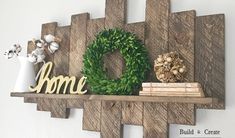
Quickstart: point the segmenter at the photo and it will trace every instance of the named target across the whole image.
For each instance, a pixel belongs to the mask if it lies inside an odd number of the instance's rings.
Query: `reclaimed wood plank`
[[[101,137],[104,138],[121,138],[123,137],[122,130],[123,129],[121,123],[122,114],[121,112],[122,108],[121,106],[121,102],[109,101],[102,101],[102,105],[101,122]]]
[[[84,100],[80,99],[70,99],[68,100],[67,101],[67,108],[83,108],[84,106]]]
[[[187,11],[175,13],[171,13],[170,15],[169,22],[169,51],[175,52],[173,51],[175,51],[179,53],[181,58],[184,62],[187,68],[187,72],[184,79],[185,82],[193,82],[194,80],[194,59],[195,35],[195,27],[196,11],[192,10],[193,11]]]
[[[65,26],[61,27],[57,27],[56,30],[56,34],[55,32],[56,37],[60,38],[62,41],[60,43],[60,50],[57,51],[54,55],[54,74],[55,76],[62,75],[68,75],[69,73],[69,60],[70,44],[70,26]]]
[[[105,27],[106,29],[119,28],[123,28],[123,27],[126,22],[126,14],[127,0],[106,0],[105,17]]]
[[[95,131],[98,132],[100,131],[101,123],[101,101],[92,101],[86,100],[88,101],[84,101],[83,119],[83,130]]]
[[[51,109],[51,105],[52,107],[50,100],[52,99],[48,98],[38,98],[37,103],[37,111],[50,111]]]
[[[209,108],[224,109],[225,107],[225,17],[222,13],[217,15],[201,16],[197,18],[196,29],[196,43],[195,52],[196,50],[195,59],[195,65],[196,63],[195,71],[196,81],[200,82],[204,91],[206,95],[206,96],[219,98],[219,104],[213,103],[212,105],[208,106],[199,106],[199,108]]]
[[[143,102],[122,102],[122,124],[139,125],[143,125]]]
[[[24,97],[24,103],[37,103],[37,99],[39,98],[35,97]]]
[[[127,0],[106,0],[105,19],[105,28],[107,29],[120,28],[124,28],[126,17],[126,12]],[[108,75],[111,79],[116,79],[120,77],[121,77],[123,70],[125,69],[124,60],[122,56],[118,50],[114,51],[115,52],[105,54],[103,59],[104,61],[104,67]]]
[[[176,124],[191,125],[195,125],[196,120],[195,113],[196,113],[195,106],[194,104],[187,104],[171,103],[173,104],[168,104],[168,123],[171,124]]]
[[[29,98],[27,97],[45,98],[60,99],[64,99],[71,100],[69,99],[86,100],[92,100],[111,101],[117,101],[136,102],[150,102],[163,103],[161,102],[168,103],[187,103],[192,104],[190,103],[197,104],[210,104],[215,101],[219,102],[217,98],[209,98],[211,97],[203,98],[196,98],[178,97],[163,97],[145,96],[122,96],[104,95],[73,95],[65,94],[67,95],[57,94],[45,94],[39,93],[41,94],[31,93],[25,93],[13,92],[12,94],[11,92],[11,97],[24,97]]]
[[[88,20],[87,25],[87,45],[89,45],[94,39],[95,41],[95,38],[97,34],[105,29],[105,18],[101,18],[97,19],[92,19]]]
[[[151,70],[148,76],[149,76],[149,81],[156,81],[155,73],[154,72],[153,68],[154,60],[159,56],[157,55],[162,54],[168,52],[168,22],[170,10],[170,0],[147,0],[146,7],[146,21],[145,45],[149,53],[149,56],[151,64],[152,65]]]
[[[57,27],[57,22],[51,22],[53,23],[48,23],[42,24],[41,31],[41,39],[44,40],[44,36],[50,34],[54,36],[55,36],[55,32]],[[54,55],[49,52],[48,48],[46,49],[45,50],[46,57],[45,60],[46,62],[51,61],[53,62],[54,58]],[[61,50],[60,48],[59,50]]]
[[[141,43],[144,43],[145,37],[145,22],[138,22],[136,23],[126,24],[125,26],[125,30],[128,32],[134,33],[137,37],[139,39],[143,42]]]
[[[80,78],[83,76],[81,72],[83,67],[83,56],[87,47],[87,23],[89,19],[89,14],[87,13],[82,13],[84,14],[73,15],[71,19],[71,34],[69,40],[70,38],[70,49],[69,58],[70,56],[69,65],[69,75],[71,76],[75,76],[79,78]]]
[[[65,99],[50,99],[50,107],[51,117],[54,118],[68,118],[70,111],[71,110],[66,107],[67,104]]]
[[[146,103],[145,101],[144,106],[143,120],[144,134],[144,138],[167,138],[168,136],[168,132],[167,115],[167,103]]]

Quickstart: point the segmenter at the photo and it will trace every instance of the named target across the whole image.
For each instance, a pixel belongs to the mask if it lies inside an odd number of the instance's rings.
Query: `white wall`
[[[72,110],[70,119],[67,120],[55,119],[50,118],[50,114],[45,112],[37,112],[35,104],[24,104],[23,99],[17,98],[12,98],[9,96],[14,84],[19,67],[19,63],[15,60],[8,61],[1,56],[0,61],[1,69],[0,70],[1,81],[0,86],[1,90],[0,99],[0,138],[99,138],[99,133],[93,132],[82,131],[82,110]],[[41,24],[47,22],[55,21],[59,22],[59,25],[68,25],[72,14],[84,12],[91,12],[91,18],[104,17],[105,0],[21,0],[0,0],[0,52],[3,56],[3,52],[11,45],[18,42],[26,46],[27,41],[34,37],[39,37],[40,35]],[[216,129],[222,131],[221,137],[226,138],[233,138],[233,133],[235,122],[234,115],[235,117],[235,97],[233,84],[235,81],[235,68],[234,64],[235,56],[234,52],[235,50],[234,33],[235,29],[234,25],[235,19],[235,0],[172,0],[172,10],[176,11],[196,9],[198,15],[204,15],[218,13],[225,13],[226,17],[226,107],[226,111],[200,110],[197,113],[197,123],[196,127],[171,125],[170,129],[170,138],[179,138],[179,128],[212,129]],[[145,0],[128,0],[128,22],[144,21],[145,15]],[[142,127],[125,126],[124,134],[124,138],[139,138],[143,137]]]

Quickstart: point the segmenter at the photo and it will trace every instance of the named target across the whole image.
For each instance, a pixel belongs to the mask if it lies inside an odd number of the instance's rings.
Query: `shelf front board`
[[[13,97],[38,98],[44,98],[59,99],[63,99],[90,100],[112,101],[131,102],[157,102],[176,103],[182,103],[201,104],[210,104],[214,101],[215,102],[219,100],[216,98],[197,98],[179,97],[163,97],[145,96],[127,96],[101,95],[74,95],[64,94],[66,95],[58,94],[40,94],[25,92],[26,93],[12,92],[11,95]]]

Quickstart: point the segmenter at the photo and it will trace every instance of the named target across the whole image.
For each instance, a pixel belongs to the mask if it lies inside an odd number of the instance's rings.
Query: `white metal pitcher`
[[[23,57],[19,56],[18,58],[20,63],[20,68],[18,76],[16,82],[14,89],[14,92],[29,92],[29,88],[30,86],[34,86],[36,85],[35,76],[34,64],[31,61],[30,63],[27,57]]]

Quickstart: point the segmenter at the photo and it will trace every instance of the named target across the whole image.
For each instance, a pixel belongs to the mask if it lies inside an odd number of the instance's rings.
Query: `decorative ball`
[[[176,52],[169,52],[171,53],[166,53],[162,55],[159,55],[157,59],[154,62],[154,70],[156,74],[157,79],[162,82],[168,83],[171,82],[171,83],[176,82],[182,82],[186,73],[186,67],[184,64],[182,59],[180,59],[179,54]]]

